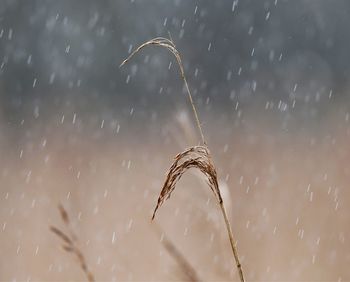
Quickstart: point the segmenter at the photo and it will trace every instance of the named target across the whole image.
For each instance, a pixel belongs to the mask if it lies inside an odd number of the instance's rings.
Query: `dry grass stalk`
[[[120,65],[120,67],[127,63],[132,57],[142,49],[147,46],[152,45],[163,47],[170,51],[175,57],[179,66],[182,79],[183,79],[191,106],[193,111],[199,132],[200,133],[203,145],[206,144],[203,132],[200,123],[197,111],[196,110],[192,97],[187,81],[184,70],[180,54],[177,50],[175,45],[173,41],[170,39],[165,38],[161,37],[157,37],[146,42],[141,45],[130,54]]]
[[[174,161],[167,174],[165,182],[159,196],[158,201],[152,216],[153,220],[158,209],[163,203],[166,199],[170,198],[170,196],[181,177],[188,169],[193,168],[198,168],[207,178],[208,184],[218,202],[218,203],[222,203],[222,199],[218,185],[217,178],[217,174],[214,166],[211,160],[210,153],[207,147],[203,146],[195,146],[189,148],[183,152],[175,156]]]
[[[84,256],[77,245],[77,238],[72,231],[70,226],[70,222],[68,214],[62,205],[59,205],[58,207],[61,217],[67,228],[70,235],[68,235],[59,229],[53,226],[50,226],[50,230],[60,238],[63,242],[62,247],[66,252],[74,254],[78,260],[80,266],[89,282],[94,282],[95,280],[93,274],[89,270]]]
[[[185,280],[193,282],[198,282],[202,280],[198,276],[197,272],[191,264],[181,252],[169,238],[165,235],[160,226],[159,226],[155,224],[154,227],[155,227],[155,231],[161,236],[161,241],[164,247],[171,256],[173,257],[180,267],[180,268],[187,279]]]
[[[151,45],[163,47],[169,50],[175,57],[179,65],[181,76],[185,85],[195,118],[198,129],[201,136],[202,144],[204,146],[194,146],[177,155],[174,162],[169,170],[152,217],[154,219],[157,209],[161,206],[164,201],[170,197],[171,193],[175,188],[176,184],[185,172],[192,167],[197,168],[207,177],[208,184],[220,206],[221,211],[223,215],[230,242],[231,247],[241,282],[245,281],[241,264],[238,255],[231,227],[221,195],[217,179],[217,175],[215,167],[211,159],[210,153],[206,144],[205,140],[199,119],[186,78],[180,54],[171,38],[169,39],[161,37],[157,37],[142,44],[136,49],[119,65],[122,66],[126,63],[143,48]]]

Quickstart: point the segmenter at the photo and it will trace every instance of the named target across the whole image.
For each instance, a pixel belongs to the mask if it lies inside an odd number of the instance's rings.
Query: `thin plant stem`
[[[201,170],[209,179],[209,184],[217,199],[223,215],[232,250],[241,282],[245,281],[241,264],[238,255],[233,236],[232,231],[218,185],[216,171],[211,159],[210,155],[204,136],[198,114],[189,88],[185,74],[180,54],[177,49],[169,33],[170,39],[161,37],[154,38],[142,44],[137,48],[119,65],[122,66],[126,63],[137,53],[146,46],[152,45],[164,47],[170,51],[175,57],[179,66],[182,79],[184,83],[193,112],[195,119],[201,138],[202,143],[204,147],[199,146],[190,148],[176,156],[175,160],[168,173],[167,178],[160,195],[158,199],[158,202],[153,214],[152,219],[154,218],[157,210],[165,199],[169,198],[170,194],[175,188],[176,183],[185,171],[191,167],[195,167]],[[195,157],[191,154],[198,154]],[[183,163],[179,164],[180,160]],[[186,160],[183,158],[189,158]]]
[[[194,115],[195,119],[201,138],[202,144],[206,146],[206,144],[203,132],[196,108],[186,79],[184,70],[180,54],[177,50],[175,45],[172,39],[171,39],[160,37],[149,40],[141,45],[130,54],[120,65],[121,68],[124,64],[125,64],[137,53],[146,46],[151,45],[159,46],[164,47],[170,51],[175,57],[177,61],[178,65],[180,69],[181,77],[183,79],[188,96]]]
[[[192,98],[191,92],[190,92],[188,84],[185,76],[183,72],[182,71],[181,75],[183,79],[188,95],[192,108],[196,121],[197,126],[199,130],[201,137],[203,146],[204,145],[206,145],[206,143],[202,129],[198,115],[197,111]]]
[[[222,200],[221,204],[220,202],[220,207],[224,218],[227,231],[229,236],[231,248],[233,253],[237,269],[239,274],[240,280],[242,282],[244,282],[245,281],[242,268],[238,255],[237,247],[235,245],[235,241],[233,237],[233,234],[230,223],[228,219],[225,207]]]

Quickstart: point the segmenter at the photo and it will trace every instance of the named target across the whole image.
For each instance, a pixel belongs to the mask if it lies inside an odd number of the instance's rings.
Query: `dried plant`
[[[77,238],[74,234],[70,226],[70,222],[68,214],[62,205],[59,205],[58,208],[62,219],[68,231],[69,235],[68,235],[59,229],[53,226],[50,226],[50,230],[60,238],[63,242],[62,247],[66,252],[71,253],[75,255],[88,281],[91,282],[95,281],[94,277],[92,273],[88,268],[85,257],[77,245]]]
[[[155,209],[152,216],[153,220],[158,209],[163,203],[167,199],[168,199],[175,188],[176,184],[180,179],[183,174],[190,168],[197,168],[206,176],[208,180],[208,184],[218,202],[222,204],[222,199],[218,185],[217,178],[217,174],[214,166],[211,160],[209,151],[207,147],[203,146],[195,146],[189,148],[183,152],[178,154],[169,170],[164,184],[162,189]]]
[[[161,228],[161,227],[156,224],[155,223],[154,228],[154,229],[161,238],[161,242],[167,251],[174,259],[178,264],[182,272],[187,279],[189,281],[193,282],[197,282],[201,281],[197,272],[191,264],[176,246],[165,234]]]
[[[120,65],[120,67],[127,63],[132,57],[142,49],[147,46],[153,45],[163,47],[169,50],[175,57],[179,66],[182,79],[183,79],[188,95],[188,96],[195,118],[201,137],[203,145],[204,144],[206,144],[203,132],[200,123],[197,111],[193,101],[191,93],[189,89],[182,62],[180,55],[180,53],[178,52],[174,43],[171,39],[169,39],[161,37],[157,37],[146,42],[141,45],[130,54],[129,57],[124,60]]]
[[[199,119],[186,78],[180,54],[177,49],[170,35],[170,39],[159,37],[150,40],[142,44],[137,48],[119,65],[122,66],[126,63],[143,48],[151,45],[163,47],[170,51],[175,57],[179,66],[181,77],[184,83],[193,112],[195,119],[201,138],[202,146],[194,146],[177,155],[167,174],[165,182],[159,196],[158,201],[153,214],[152,219],[154,219],[156,212],[165,200],[169,198],[177,183],[183,174],[190,168],[197,168],[206,176],[208,184],[212,192],[213,192],[222,212],[229,238],[231,247],[241,282],[245,281],[241,264],[238,255],[236,246],[233,238],[233,234],[220,191],[217,178],[217,173],[211,157],[210,152],[207,146]]]

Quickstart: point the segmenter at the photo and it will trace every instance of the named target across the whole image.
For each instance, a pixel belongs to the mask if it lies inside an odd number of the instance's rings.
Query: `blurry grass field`
[[[81,280],[85,278],[74,259],[61,250],[58,240],[49,230],[47,226],[60,224],[61,220],[56,208],[58,202],[62,202],[70,214],[72,225],[83,244],[82,248],[92,272],[100,280],[178,280],[181,274],[178,265],[163,247],[150,222],[151,215],[170,160],[181,148],[171,134],[160,129],[156,135],[147,131],[126,133],[123,138],[117,137],[110,142],[93,140],[89,135],[76,135],[73,144],[69,140],[67,130],[71,125],[63,123],[56,132],[47,136],[47,145],[43,148],[39,138],[31,151],[26,151],[20,159],[19,152],[2,149],[0,248],[5,255],[1,257],[0,280]],[[294,135],[263,126],[238,129],[231,133],[224,129],[232,127],[230,123],[209,117],[206,126],[210,143],[221,181],[225,182],[230,192],[229,215],[236,229],[238,244],[248,280],[333,280],[348,280],[349,251],[347,244],[350,193],[347,188],[349,180],[349,132],[343,129],[335,132],[336,119],[325,126],[324,131],[333,133],[318,136],[305,134]],[[157,221],[204,280],[231,280],[238,276],[232,268],[232,257],[220,214],[209,190],[204,188],[197,178],[185,174],[171,200],[162,209]],[[174,118],[162,122],[162,126],[182,134],[182,126]],[[137,142],[142,138],[146,140],[144,144]],[[186,140],[185,134],[179,139]]]

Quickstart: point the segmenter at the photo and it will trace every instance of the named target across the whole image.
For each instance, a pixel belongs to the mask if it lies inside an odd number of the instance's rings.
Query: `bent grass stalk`
[[[68,231],[69,235],[68,235],[59,229],[53,226],[50,226],[50,231],[57,235],[63,242],[62,247],[66,252],[74,254],[78,261],[80,265],[80,267],[84,273],[86,277],[89,282],[94,282],[95,280],[93,273],[90,271],[86,262],[86,259],[82,252],[77,245],[77,237],[72,230],[70,226],[70,222],[68,214],[62,205],[60,204],[58,207],[60,214],[61,217]]]
[[[121,63],[120,67],[127,63],[130,59],[142,49],[151,45],[163,47],[170,51],[175,57],[179,66],[181,77],[184,83],[193,112],[194,116],[201,138],[202,146],[194,146],[177,155],[167,174],[166,180],[160,193],[156,207],[152,216],[152,220],[153,220],[158,209],[162,205],[165,200],[169,198],[177,183],[186,171],[191,168],[197,168],[206,176],[208,185],[213,193],[220,207],[228,234],[233,255],[241,282],[245,281],[243,272],[232,231],[220,191],[218,184],[216,170],[206,143],[196,108],[194,104],[190,90],[188,85],[183,66],[180,54],[171,38],[169,39],[161,37],[157,37],[142,44],[137,48]]]
[[[177,263],[182,271],[184,275],[187,279],[186,280],[193,282],[200,282],[201,280],[198,274],[195,269],[187,259],[176,246],[167,236],[159,225],[155,224],[153,226],[158,235],[161,236],[161,242],[164,247],[167,251],[174,259]]]

